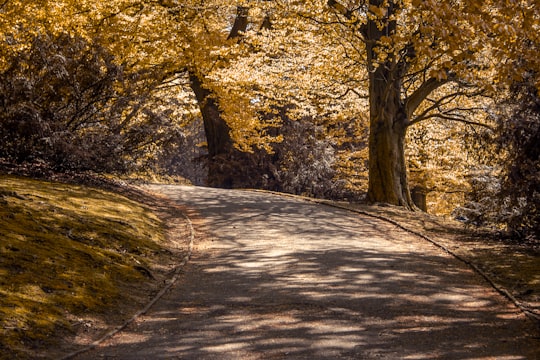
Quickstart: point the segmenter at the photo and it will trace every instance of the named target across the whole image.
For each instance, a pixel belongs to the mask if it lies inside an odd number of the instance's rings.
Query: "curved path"
[[[195,248],[193,258],[186,266],[179,282],[147,313],[126,329],[93,351],[80,355],[77,359],[405,359],[533,359],[540,357],[539,342],[532,323],[465,265],[428,243],[385,222],[338,209],[263,193],[176,186],[151,186],[150,190],[162,193],[198,213],[198,233],[205,235]]]

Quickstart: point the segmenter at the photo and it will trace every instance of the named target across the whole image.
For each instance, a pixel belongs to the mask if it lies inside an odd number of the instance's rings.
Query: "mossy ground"
[[[0,175],[0,359],[31,358],[37,349],[50,348],[53,340],[61,333],[69,334],[73,330],[69,319],[84,314],[102,312],[125,300],[125,296],[120,289],[127,284],[149,281],[144,270],[152,267],[145,262],[158,255],[165,238],[163,225],[160,220],[149,208],[118,194],[92,188]]]

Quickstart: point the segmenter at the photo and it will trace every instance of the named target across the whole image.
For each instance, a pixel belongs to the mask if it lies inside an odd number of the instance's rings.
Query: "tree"
[[[231,187],[234,181],[234,175],[231,170],[231,166],[226,166],[227,163],[231,164],[231,158],[237,151],[233,145],[234,143],[230,134],[231,129],[227,123],[223,118],[219,103],[219,99],[215,93],[208,87],[207,74],[199,67],[194,66],[188,69],[190,84],[198,103],[203,121],[207,144],[208,152],[208,167],[209,171],[208,180],[208,184],[212,186],[225,187]],[[248,24],[248,16],[249,8],[244,6],[238,6],[235,19],[227,38],[222,40],[225,42],[234,43],[247,30]]]
[[[257,139],[265,127],[264,122],[255,111],[251,111],[250,98],[234,92],[224,84],[215,80],[214,74],[231,63],[236,58],[244,56],[252,50],[240,41],[255,21],[248,19],[252,2],[222,1],[207,2],[203,5],[195,2],[161,1],[156,4],[149,3],[148,6],[154,8],[153,17],[156,22],[164,23],[157,14],[164,14],[168,20],[161,27],[165,29],[172,28],[176,30],[173,36],[178,42],[171,47],[178,50],[176,58],[164,60],[171,63],[167,66],[171,74],[185,74],[199,109],[203,121],[208,153],[208,184],[213,186],[230,187],[236,182],[234,167],[241,166],[246,156],[237,149],[249,150],[252,145],[271,142],[272,138],[266,137],[264,142]],[[261,29],[271,26],[267,18],[262,18],[257,28]]]
[[[466,99],[481,94],[480,90],[473,85],[485,65],[486,43],[482,41],[483,33],[476,30],[484,14],[480,6],[472,6],[467,2],[453,1],[452,4],[428,1],[392,1],[376,0],[347,2],[347,6],[333,0],[329,0],[328,5],[335,13],[320,22],[326,25],[337,23],[349,42],[341,46],[346,54],[355,54],[354,62],[364,67],[363,71],[367,78],[370,117],[369,154],[369,180],[368,199],[372,202],[382,202],[414,208],[408,187],[407,168],[404,153],[407,127],[428,119],[437,119],[481,124],[476,120],[471,120],[470,112],[480,110],[476,105],[463,106]],[[456,12],[461,16],[454,16]]]

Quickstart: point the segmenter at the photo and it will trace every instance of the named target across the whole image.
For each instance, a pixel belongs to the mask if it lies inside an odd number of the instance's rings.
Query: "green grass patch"
[[[68,316],[91,312],[99,312],[116,305],[121,297],[119,289],[122,284],[147,280],[139,270],[146,267],[146,259],[158,253],[164,238],[164,230],[160,221],[150,209],[123,196],[93,188],[41,181],[18,177],[0,175],[0,357],[11,354],[10,358],[25,357],[25,351],[31,348],[50,346],[49,341],[60,331],[70,331]]]

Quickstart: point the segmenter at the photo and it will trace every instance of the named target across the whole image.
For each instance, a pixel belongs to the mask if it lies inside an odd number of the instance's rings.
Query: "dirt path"
[[[186,266],[179,282],[146,314],[122,332],[92,351],[81,355],[77,359],[421,359],[540,359],[540,344],[532,323],[466,266],[435,247],[385,222],[329,207],[261,193],[174,186],[154,186],[150,189],[161,193],[195,210],[203,220],[198,222],[197,233],[207,235],[198,237],[192,260]]]

